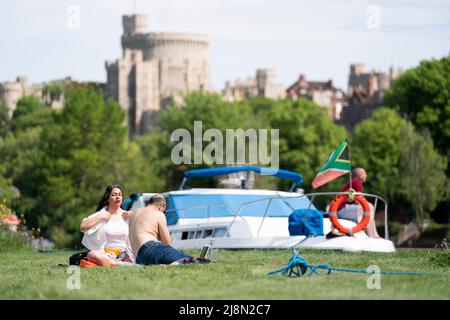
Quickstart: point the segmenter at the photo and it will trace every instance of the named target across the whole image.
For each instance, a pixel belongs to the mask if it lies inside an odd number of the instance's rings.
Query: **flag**
[[[349,160],[348,143],[345,139],[340,145],[330,156],[312,182],[312,187],[315,189],[321,186],[338,177],[347,173],[351,170],[351,165]]]

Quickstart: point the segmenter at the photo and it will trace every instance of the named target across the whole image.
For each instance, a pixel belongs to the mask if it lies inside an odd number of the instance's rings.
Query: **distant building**
[[[48,82],[36,84],[29,84],[27,78],[24,76],[17,77],[15,82],[6,82],[0,83],[0,98],[5,104],[8,110],[9,116],[12,117],[13,113],[17,106],[17,102],[24,96],[33,96],[39,99],[46,106],[53,109],[59,109],[63,108],[65,100],[65,91],[76,86],[89,86],[94,88],[99,92],[104,92],[104,84],[95,82],[80,82],[73,80],[69,77],[62,79],[53,80]]]
[[[241,101],[249,97],[263,97],[271,99],[282,99],[286,96],[284,86],[278,83],[276,75],[273,69],[257,69],[255,77],[249,77],[245,80],[236,80],[234,84],[229,81],[225,82],[225,87],[222,91],[222,96],[225,101],[233,102],[234,101]]]
[[[350,72],[348,86],[348,104],[342,111],[341,119],[337,122],[352,130],[356,124],[365,119],[371,117],[374,111],[378,108],[383,105],[383,100],[384,92],[389,89],[392,88],[393,82],[402,72],[391,67],[388,73],[378,72],[374,71],[365,73],[363,64],[352,64],[350,67]]]
[[[25,96],[31,95],[41,99],[42,97],[42,85],[33,85],[29,84],[27,78],[24,76],[20,76],[16,78],[16,81],[9,81],[0,83],[0,98],[5,105],[8,111],[9,117],[12,117],[14,111],[16,107],[18,100]]]
[[[93,89],[99,93],[103,93],[105,89],[105,84],[100,82],[86,81],[80,81],[74,80],[70,77],[65,77],[67,78],[54,80],[42,84],[43,88],[43,94],[42,99],[45,104],[49,107],[53,109],[61,109],[64,107],[65,99],[66,92],[76,87],[88,87]]]
[[[290,99],[295,99],[302,97],[309,99],[321,106],[327,107],[330,118],[334,121],[339,120],[341,112],[346,103],[346,98],[344,92],[340,89],[334,87],[332,80],[329,80],[324,82],[318,81],[307,81],[304,75],[301,74],[298,80],[287,89],[287,97]]]
[[[130,136],[146,133],[148,127],[154,120],[155,113],[168,104],[171,98],[180,101],[181,94],[193,90],[210,90],[209,43],[208,37],[204,35],[179,33],[156,33],[147,31],[147,17],[143,15],[126,15],[122,17],[123,27],[123,33],[121,40],[123,52],[122,58],[115,61],[106,61],[107,81],[105,88],[105,96],[114,98],[126,110]]]
[[[348,96],[352,96],[354,91],[357,89],[362,89],[366,91],[371,90],[374,92],[379,90],[384,91],[390,89],[392,86],[393,80],[399,76],[402,72],[401,70],[391,67],[388,73],[374,71],[370,72],[365,72],[364,64],[350,64],[350,72],[348,86]]]

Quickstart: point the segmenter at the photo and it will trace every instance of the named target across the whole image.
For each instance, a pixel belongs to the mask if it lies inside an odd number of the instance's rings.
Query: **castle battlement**
[[[145,33],[147,29],[147,16],[139,14],[135,14],[131,15],[126,15],[122,16],[122,22],[124,30],[124,34],[126,34]]]

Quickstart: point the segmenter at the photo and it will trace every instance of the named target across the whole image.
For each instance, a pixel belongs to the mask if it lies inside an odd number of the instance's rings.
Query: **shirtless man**
[[[158,264],[169,264],[173,265],[183,263],[184,259],[193,258],[181,251],[177,250],[171,246],[172,239],[168,229],[165,215],[166,201],[161,195],[154,195],[149,200],[146,207],[135,210],[130,214],[129,225],[129,238],[133,252],[136,258],[136,263],[145,265]]]

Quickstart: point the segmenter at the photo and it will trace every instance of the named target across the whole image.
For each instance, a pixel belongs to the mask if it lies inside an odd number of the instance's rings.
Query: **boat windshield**
[[[317,209],[310,202],[308,198],[299,194],[282,192],[282,194],[273,192],[250,190],[230,191],[216,192],[196,190],[191,190],[188,192],[170,192],[167,197],[167,219],[168,225],[176,224],[179,218],[188,219],[192,219],[218,217],[234,217],[235,215],[257,217],[287,217],[291,214],[293,210],[310,208]]]

